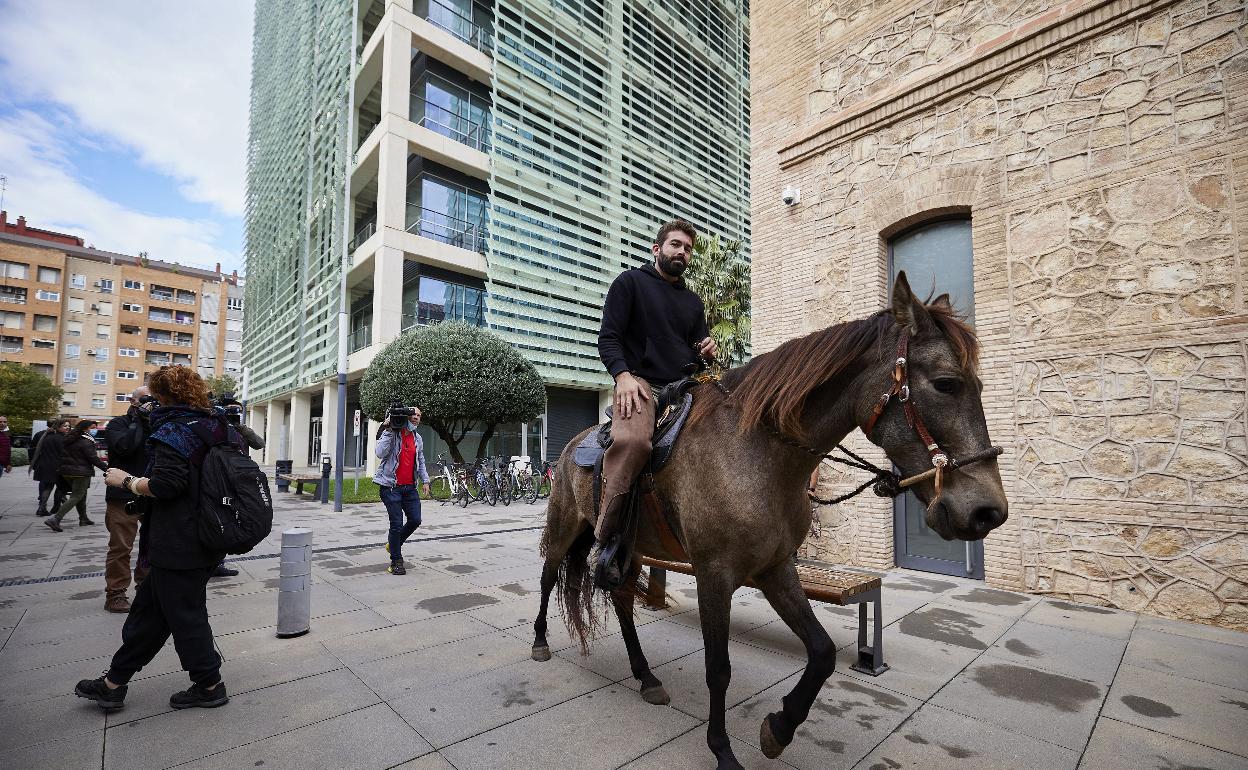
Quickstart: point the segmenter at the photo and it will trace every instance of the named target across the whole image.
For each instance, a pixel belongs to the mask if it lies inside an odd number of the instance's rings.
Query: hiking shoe
[[[171,707],[175,709],[184,709],[196,707],[205,708],[216,708],[230,701],[223,682],[220,682],[213,688],[206,688],[194,683],[189,689],[171,695],[169,702]]]
[[[105,676],[96,679],[79,681],[75,687],[74,692],[77,696],[95,701],[100,708],[106,711],[121,710],[124,706],[124,700],[129,687],[124,685],[114,688],[110,688],[104,683]]]
[[[88,518],[79,518],[79,526],[83,526],[94,525],[95,523],[94,521]]]
[[[406,574],[404,562],[401,560],[392,560],[390,567],[386,570],[391,574],[400,576]]]
[[[108,612],[119,613],[129,613],[131,605],[127,597],[123,594],[106,597],[105,608]]]
[[[212,574],[212,577],[231,577],[239,575],[239,570],[227,567],[222,563],[217,565]]]
[[[52,515],[47,518],[45,518],[43,523],[55,532],[63,532],[63,528]]]

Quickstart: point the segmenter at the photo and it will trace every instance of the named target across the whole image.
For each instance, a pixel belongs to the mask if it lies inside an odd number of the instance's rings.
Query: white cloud
[[[31,226],[68,232],[83,237],[88,245],[132,255],[146,250],[151,257],[211,269],[218,261],[226,271],[240,267],[238,253],[218,245],[222,227],[214,221],[149,215],[132,210],[105,197],[78,181],[66,154],[65,127],[55,122],[55,116],[39,116],[29,110],[0,116],[0,155],[8,182],[7,200],[20,202],[20,210]]]
[[[0,55],[6,87],[20,99],[59,103],[72,111],[81,132],[108,137],[133,150],[147,167],[177,180],[181,193],[190,201],[210,204],[226,215],[237,216],[243,212],[253,11],[252,0],[216,0],[212,2],[139,2],[135,0],[59,0],[55,3],[13,0],[0,9]]]

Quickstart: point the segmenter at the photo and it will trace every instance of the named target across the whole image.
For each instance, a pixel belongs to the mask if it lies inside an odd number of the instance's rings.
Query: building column
[[[412,36],[409,30],[397,24],[389,24],[384,28],[382,46],[382,63],[380,109],[381,115],[392,114],[405,120],[409,119],[410,111],[410,90]],[[410,3],[404,10],[411,10]]]
[[[279,457],[281,450],[281,443],[285,429],[284,411],[285,403],[272,398],[267,404],[267,416],[265,436],[264,465],[273,465],[280,459],[290,459],[285,457]]]
[[[404,254],[402,250],[383,246],[378,249],[374,257],[372,332],[371,339],[373,345],[384,345],[396,339],[402,332],[402,305]]]
[[[329,453],[335,469],[338,465],[337,450],[337,442],[338,418],[337,414],[338,400],[338,387],[334,380],[323,385],[322,398],[322,451]]]
[[[303,392],[294,392],[291,403],[289,459],[293,459],[295,467],[307,465],[310,428],[311,394]],[[319,458],[315,458],[315,463],[319,465]]]
[[[266,433],[266,429],[264,425],[265,413],[258,406],[252,405],[247,408],[246,423],[248,427],[259,435],[264,437]],[[264,458],[264,450],[255,450],[249,448],[249,455],[258,462],[263,462]]]
[[[599,399],[599,405],[597,418],[599,425],[607,420],[605,413],[606,408],[612,405],[613,401],[613,388],[608,388],[603,390],[598,391]]]
[[[370,479],[376,472],[380,461],[376,456],[375,450],[378,440],[377,424],[370,422],[367,439],[366,474]]]
[[[379,230],[384,227],[404,231],[407,227],[407,171],[409,154],[407,140],[397,134],[385,133],[380,137],[378,153],[377,204],[377,226]]]

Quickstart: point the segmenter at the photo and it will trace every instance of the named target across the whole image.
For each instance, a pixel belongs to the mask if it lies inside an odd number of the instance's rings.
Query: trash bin
[[[280,478],[283,474],[290,474],[293,470],[293,460],[277,460],[275,473],[277,477],[275,480],[278,492],[289,492],[289,481],[284,479]]]

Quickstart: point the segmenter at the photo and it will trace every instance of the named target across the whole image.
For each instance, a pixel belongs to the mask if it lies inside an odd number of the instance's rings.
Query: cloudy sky
[[[193,2],[69,0],[0,0],[0,175],[8,178],[3,202],[11,221],[24,215],[30,225],[78,234],[98,248],[207,267],[219,261],[226,270],[242,267],[242,235],[253,0],[197,0]]]

